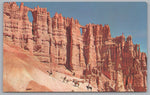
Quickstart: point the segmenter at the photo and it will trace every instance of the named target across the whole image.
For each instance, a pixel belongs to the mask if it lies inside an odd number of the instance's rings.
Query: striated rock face
[[[30,23],[27,15],[29,10],[29,8],[28,7],[24,7],[23,4],[23,2],[20,6],[20,8],[18,7],[16,3],[12,2],[13,3],[4,3],[4,7],[3,14],[4,12],[3,17],[4,15],[3,22],[4,20],[3,25],[4,35],[4,39],[8,40],[17,46],[21,47],[22,48],[26,49],[32,52],[33,50],[33,42],[32,38],[33,40],[32,29],[32,25],[31,21]]]
[[[4,40],[8,41],[12,44],[29,51],[35,55],[40,61],[44,63],[48,63],[52,66],[57,69],[57,67],[61,66],[65,66],[69,71],[75,72],[75,76],[91,80],[89,81],[92,85],[97,86],[98,91],[146,91],[147,87],[146,78],[147,80],[147,59],[146,54],[140,51],[140,44],[133,44],[132,40],[132,36],[128,36],[126,40],[123,34],[114,38],[111,37],[110,29],[109,25],[88,24],[85,26],[80,25],[78,20],[74,20],[73,18],[64,17],[60,14],[56,13],[54,17],[51,18],[49,13],[46,8],[39,8],[39,7],[32,9],[25,6],[21,3],[20,7],[14,2],[10,3],[4,3],[3,18],[3,30]],[[29,11],[32,12],[33,22],[29,22],[28,13]],[[104,76],[109,80],[104,82],[101,76]],[[80,29],[82,29],[82,36],[80,30]]]

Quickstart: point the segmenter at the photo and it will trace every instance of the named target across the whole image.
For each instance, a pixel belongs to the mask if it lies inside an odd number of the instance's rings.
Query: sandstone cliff
[[[14,2],[9,3],[4,3],[3,18],[3,37],[4,41],[7,41],[17,46],[29,51],[41,61],[41,62],[50,64],[54,68],[61,67],[59,66],[64,66],[72,72],[74,72],[76,77],[84,78],[91,80],[91,85],[97,85],[99,91],[141,91],[146,91],[147,87],[146,83],[147,75],[147,59],[146,54],[140,51],[140,44],[133,44],[132,40],[132,36],[128,36],[126,40],[124,35],[113,38],[111,36],[110,29],[109,25],[88,24],[85,26],[80,25],[78,20],[74,20],[73,18],[64,17],[60,14],[56,13],[54,17],[51,18],[49,13],[46,8],[39,8],[39,7],[32,9],[25,6],[21,3],[20,7]],[[102,85],[100,88],[100,83],[102,79],[102,73],[110,80],[101,84],[106,87],[102,89]],[[28,13],[29,11],[32,12],[33,22],[29,22]],[[82,34],[81,36],[80,28],[82,28]]]

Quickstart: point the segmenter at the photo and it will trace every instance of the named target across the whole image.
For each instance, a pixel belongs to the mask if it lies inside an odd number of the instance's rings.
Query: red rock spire
[[[67,17],[67,18],[63,17],[62,14],[55,13],[55,16],[51,18],[49,13],[46,8],[40,8],[38,5],[37,8],[32,9],[25,6],[21,3],[20,7],[15,3],[4,3],[3,20],[3,30],[4,40],[18,47],[28,50],[32,53],[43,63],[48,63],[55,68],[58,69],[57,67],[63,66],[67,67],[67,69],[71,71],[73,70],[78,73],[77,77],[81,77],[83,76],[82,72],[86,69],[86,65],[91,70],[97,67],[97,64],[101,64],[102,69],[106,66],[107,69],[107,64],[112,74],[119,69],[118,75],[114,75],[121,79],[117,84],[119,88],[119,83],[126,88],[127,80],[134,81],[135,79],[140,77],[143,81],[136,80],[136,84],[132,84],[133,90],[136,91],[140,89],[138,84],[141,84],[142,91],[146,91],[146,76],[147,72],[146,70],[147,62],[147,58],[145,53],[140,52],[140,46],[137,51],[132,41],[132,36],[128,36],[125,42],[125,37],[123,33],[121,34],[123,35],[113,38],[112,39],[109,25],[104,25],[104,28],[101,23],[100,25],[94,24],[87,24],[86,26],[82,26],[77,19]],[[30,22],[27,15],[30,10],[33,16],[33,23]],[[105,76],[109,75],[107,70],[99,70]],[[132,73],[128,71],[135,71],[138,68],[142,68],[138,70],[140,74]],[[80,28],[84,29],[82,35],[80,33]],[[122,89],[118,88],[117,87],[116,91],[122,91]],[[113,64],[116,64],[117,67],[114,70]],[[124,80],[124,85],[122,85],[121,80]],[[116,47],[119,48],[116,53]],[[135,64],[139,64],[138,67],[135,66]],[[91,73],[87,72],[85,73],[91,75]],[[123,72],[123,76],[121,75],[121,71]],[[134,56],[136,52],[137,57]],[[60,71],[63,73],[66,71]],[[114,78],[111,78],[113,82]],[[93,73],[95,72],[90,71]],[[90,77],[93,78],[95,77]]]

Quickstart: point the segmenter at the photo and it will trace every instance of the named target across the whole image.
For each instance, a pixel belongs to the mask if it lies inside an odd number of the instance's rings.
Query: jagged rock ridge
[[[146,91],[147,87],[146,78],[147,80],[147,59],[146,54],[140,51],[140,44],[133,44],[132,40],[132,36],[128,36],[126,40],[124,35],[113,38],[111,36],[109,25],[88,24],[85,26],[80,25],[78,20],[74,20],[73,18],[64,17],[60,14],[56,13],[54,17],[51,18],[49,13],[46,8],[39,8],[39,7],[32,9],[25,6],[21,3],[20,7],[14,2],[9,3],[4,3],[3,18],[3,35],[4,35],[3,39],[15,45],[31,52],[43,63],[48,63],[56,67],[62,65],[72,72],[76,72],[75,73],[77,77],[90,79],[90,83],[97,86],[98,91]],[[110,81],[101,84],[101,74],[104,74]],[[28,13],[30,10],[32,12],[33,20],[32,24],[29,20]],[[81,36],[80,29],[82,27],[82,34]]]

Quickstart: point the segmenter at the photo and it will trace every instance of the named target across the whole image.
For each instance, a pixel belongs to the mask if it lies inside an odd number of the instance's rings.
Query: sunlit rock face
[[[46,8],[39,8],[39,7],[32,9],[25,6],[21,3],[20,7],[14,2],[10,3],[4,3],[3,18],[3,39],[10,42],[10,43],[29,51],[38,58],[41,62],[46,63],[53,65],[57,70],[57,66],[64,66],[72,72],[75,72],[75,76],[81,78],[90,79],[92,85],[97,86],[98,91],[146,91],[147,87],[146,78],[147,80],[147,58],[146,54],[140,51],[140,44],[133,44],[131,35],[126,38],[123,34],[112,39],[109,25],[88,24],[84,26],[80,25],[78,20],[74,20],[73,18],[66,18],[61,15],[57,13],[51,18],[49,13]],[[33,22],[29,22],[28,13],[29,11],[32,12]],[[103,80],[103,76],[105,76],[107,80]],[[80,30],[82,28],[82,36]]]

